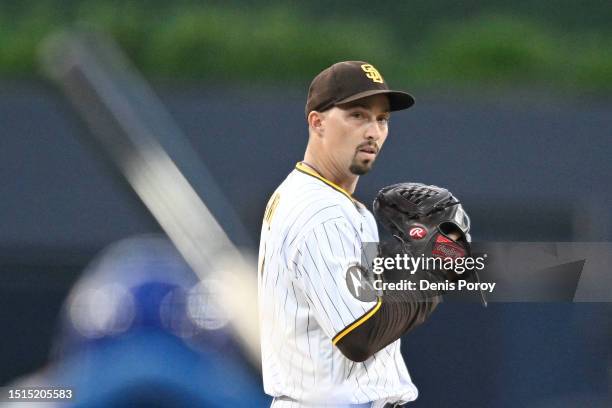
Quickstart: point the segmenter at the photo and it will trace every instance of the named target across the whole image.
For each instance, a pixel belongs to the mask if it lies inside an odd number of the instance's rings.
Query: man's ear
[[[324,118],[324,113],[316,111],[311,111],[308,116],[307,120],[308,122],[309,128],[319,135],[322,135],[324,128],[323,124]]]

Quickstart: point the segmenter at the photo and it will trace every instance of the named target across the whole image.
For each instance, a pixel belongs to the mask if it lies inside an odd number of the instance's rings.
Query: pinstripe
[[[337,232],[338,238],[338,242],[339,242],[342,249],[343,255],[346,260],[346,253],[344,247],[344,239],[342,239],[342,235],[338,227],[338,223],[334,223],[335,228]],[[366,313],[369,309],[364,304],[362,307],[362,313]],[[328,237],[328,242],[330,242],[329,239]],[[327,231],[325,230],[325,231],[327,235]],[[324,224],[324,230],[325,226]],[[356,318],[353,319],[356,320]],[[331,249],[331,244],[330,247]]]
[[[380,382],[383,376],[380,373],[377,367],[380,364],[382,364],[384,368],[384,363],[380,362],[379,364],[376,354],[372,356],[374,362],[373,367],[373,368],[375,372],[375,376],[376,380],[375,386],[378,390],[379,381]],[[383,373],[384,375],[384,370]]]
[[[366,400],[373,400],[364,390],[361,385],[359,381],[360,376],[355,376],[352,378],[354,378],[357,385],[357,389],[366,397]]]
[[[313,362],[311,349],[310,342],[310,307],[308,303],[306,303],[307,308],[308,308],[306,316],[307,316],[306,336],[308,348],[308,354],[310,358],[311,362]],[[302,392],[300,398],[302,398],[304,391],[304,361],[305,357],[302,353],[301,368],[301,375],[300,384]],[[313,373],[316,374],[316,371]]]
[[[293,293],[293,297],[292,299],[295,303],[294,325],[293,329],[294,335],[294,343],[299,351],[299,345],[297,336],[298,334],[298,327],[297,323],[298,315],[298,307],[297,296],[293,282],[291,282],[291,285]],[[303,370],[300,370],[300,383],[302,383],[303,377]],[[293,364],[292,364],[295,353],[292,353],[291,361],[290,365],[293,370]],[[293,376],[294,380],[297,380],[297,376]],[[303,389],[302,384],[301,384],[299,389]],[[294,383],[294,388],[298,388],[295,386],[298,385]],[[300,355],[303,359],[303,356],[300,352]]]
[[[398,385],[399,385],[400,380],[399,376],[400,368],[398,367],[398,363],[397,359],[395,359],[393,360],[395,364],[396,370],[395,369],[396,375],[394,376],[395,384]],[[393,354],[396,355],[399,353],[399,346],[397,342],[396,341],[394,349]]]
[[[262,268],[259,283],[264,387],[267,393],[274,396],[284,395],[293,400],[279,400],[274,404],[280,407],[303,407],[302,401],[323,397],[318,390],[328,387],[338,390],[344,389],[342,396],[347,403],[362,403],[383,399],[390,395],[405,396],[416,395],[416,390],[409,379],[396,341],[363,363],[355,363],[347,359],[332,343],[331,339],[348,325],[359,319],[372,307],[373,303],[361,302],[353,298],[345,286],[345,269],[350,263],[361,262],[362,242],[376,242],[378,238],[375,223],[369,212],[319,180],[295,171],[274,191],[281,196],[274,211],[268,215],[268,225],[262,225],[262,239],[258,264]]]
[[[339,205],[331,205],[326,207],[319,209],[316,213],[312,214],[308,220],[302,224],[304,228],[301,228],[300,232],[305,233],[310,231],[309,224],[318,214],[326,210],[333,208],[339,208]],[[291,247],[300,236],[299,232],[293,238],[288,245]],[[341,216],[336,216],[329,219],[339,219],[344,218]],[[315,228],[322,223],[318,220],[313,228]],[[310,208],[307,205],[306,208]]]
[[[362,362],[366,375],[368,379],[368,383],[367,385],[371,387],[372,383],[372,380],[370,376],[369,371],[367,367],[367,363],[366,362]],[[381,397],[375,387],[372,387],[373,392],[376,394],[377,398],[377,399],[381,399]]]
[[[280,346],[279,353],[281,357],[280,361],[283,361],[285,355],[283,352],[284,347],[285,349],[286,343],[287,342],[282,342]],[[281,325],[282,327],[286,327],[286,323],[287,315],[284,313],[279,313],[282,317],[283,322]],[[286,310],[286,304],[288,292],[288,288],[285,291],[285,298],[283,304],[283,309]],[[279,321],[281,320],[277,314],[276,316],[276,320]],[[289,368],[290,370],[291,366],[289,363]],[[277,309],[281,311],[281,308]]]
[[[296,205],[291,211],[300,210],[294,220],[292,224],[284,230],[284,236],[280,245],[276,248],[279,253],[285,248],[286,248],[285,244],[287,239],[292,231],[292,227],[297,223],[301,214],[309,208],[310,202],[305,202],[300,206]],[[287,219],[291,219],[291,213],[287,215]],[[299,234],[295,234],[296,238]]]
[[[312,208],[312,203],[318,201],[314,198],[310,200],[305,202],[304,202],[302,206],[297,208],[301,208],[301,210],[295,218],[292,224],[286,229],[286,233],[281,243],[280,248],[284,247],[286,240],[294,226],[297,224],[300,219],[299,217],[307,210]],[[309,218],[309,221],[316,215],[320,212],[326,209],[334,207],[338,207],[337,203],[323,208],[318,211]],[[306,223],[302,223],[301,226],[306,225]],[[293,243],[293,241],[290,242]]]
[[[325,293],[329,300],[329,302],[332,306],[336,312],[337,315],[341,322],[345,322],[342,318],[342,316],[338,309],[337,309],[333,299],[331,298],[327,289],[325,285],[323,285],[323,288]],[[312,254],[307,243],[306,244],[306,248],[309,255],[312,261],[313,266],[314,266],[322,280],[324,281],[323,275],[322,274],[313,258]],[[310,275],[306,275],[309,277],[310,279]]]
[[[356,364],[354,363],[356,362],[350,362],[349,364],[350,368],[348,373],[346,377],[347,379],[349,378],[353,368],[354,368]]]
[[[317,309],[317,305],[322,305],[323,303],[320,298],[318,292],[319,291],[313,291],[315,295],[318,300],[318,303],[314,303],[309,297],[311,303],[315,309]],[[330,317],[325,308],[324,308],[322,309],[321,309],[326,316],[328,320],[328,321],[332,321],[331,317]]]
[[[302,274],[300,270],[299,272],[299,264],[293,260],[289,261],[294,264],[296,266],[295,271],[299,279],[300,277],[301,279]]]
[[[310,306],[307,302],[308,311],[307,316],[307,325],[306,329],[308,346],[309,356],[312,361],[312,356],[310,340]]]
[[[334,369],[335,350],[336,351],[334,348],[331,348],[331,353],[330,370],[330,377],[333,377]]]
[[[333,282],[336,287],[341,287],[336,280],[336,279],[333,273],[330,269],[328,264],[324,262],[324,264]],[[356,320],[358,318],[352,312],[350,308],[343,297],[340,297],[340,298],[351,316],[352,316],[353,320]],[[319,242],[316,234],[314,235],[315,239],[319,247]],[[328,242],[330,248],[331,250],[331,243]],[[331,253],[333,254],[333,250]]]
[[[387,387],[388,379],[388,375],[386,375],[384,376],[385,382],[384,380],[383,388],[386,389]]]
[[[277,287],[279,278],[280,276],[280,272],[279,274],[277,269],[277,271],[275,283],[275,288]],[[279,266],[280,268],[280,265]]]
[[[334,251],[333,247],[332,249],[331,241],[327,232],[326,224],[325,220],[321,225],[322,225],[324,231],[328,244],[330,251],[330,253],[333,253]],[[339,240],[341,245],[342,247],[343,245],[342,240]],[[344,250],[343,253],[344,255]]]
[[[343,253],[343,255],[346,259],[346,253],[344,247],[344,245],[342,241],[340,232],[338,228],[337,224],[334,224],[335,227],[337,231],[339,238],[338,242],[340,242]]]

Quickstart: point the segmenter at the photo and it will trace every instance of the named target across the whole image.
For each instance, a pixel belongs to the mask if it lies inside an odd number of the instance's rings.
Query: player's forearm
[[[419,291],[392,291],[382,295],[382,303],[377,312],[338,341],[336,345],[347,358],[359,362],[364,361],[400,337],[406,332],[422,324],[435,309],[440,301],[440,297]]]

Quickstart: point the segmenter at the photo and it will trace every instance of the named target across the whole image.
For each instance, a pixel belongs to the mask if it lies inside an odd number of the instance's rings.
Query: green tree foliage
[[[450,0],[423,3],[420,9],[406,6],[407,2],[383,2],[377,10],[368,10],[366,1],[340,2],[326,13],[322,13],[324,5],[314,1],[307,6],[301,3],[272,2],[256,7],[249,1],[211,2],[178,1],[170,4],[159,1],[119,2],[109,0],[64,2],[24,0],[16,5],[0,5],[0,75],[6,77],[30,77],[39,75],[36,54],[41,40],[52,31],[76,25],[91,26],[111,33],[140,68],[151,77],[201,80],[221,83],[268,84],[308,81],[313,73],[338,60],[359,59],[369,60],[394,79],[394,85],[424,85],[439,86],[454,85],[508,87],[533,85],[573,91],[612,92],[612,33],[594,17],[592,25],[569,24],[567,13],[560,13],[558,20],[542,18],[543,14],[520,12],[524,4],[518,1],[515,12],[507,9],[507,2],[489,2],[473,1],[465,4],[466,15]],[[440,5],[448,4],[446,14],[440,12]],[[402,17],[406,12],[413,12],[408,19]],[[563,10],[571,10],[568,2]]]

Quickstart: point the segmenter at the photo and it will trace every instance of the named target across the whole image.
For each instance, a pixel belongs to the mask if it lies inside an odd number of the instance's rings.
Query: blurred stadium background
[[[210,1],[141,2],[26,0],[0,3],[0,118],[4,135],[0,144],[0,328],[0,386],[35,373],[71,378],[88,377],[91,369],[66,358],[65,348],[82,352],[76,337],[64,326],[71,300],[110,248],[140,241],[133,237],[162,232],[160,226],[96,144],[92,143],[85,125],[60,90],[43,76],[38,56],[41,41],[54,31],[71,26],[92,27],[111,34],[154,88],[233,208],[214,212],[221,225],[242,224],[246,229],[227,231],[231,239],[246,251],[256,251],[261,218],[268,196],[302,156],[307,134],[302,109],[311,76],[337,60],[362,59],[374,63],[393,86],[406,88],[416,96],[417,106],[392,118],[390,137],[375,170],[361,181],[356,197],[369,203],[379,187],[393,182],[412,180],[447,186],[463,200],[472,218],[474,240],[517,241],[612,241],[612,3],[601,0],[539,2],[491,0],[409,2],[379,1],[296,2]],[[609,303],[589,304],[494,304],[485,310],[478,305],[444,305],[430,322],[404,339],[405,358],[421,395],[413,407],[572,407],[612,405],[612,308]],[[248,366],[221,327],[177,324],[142,317],[130,319],[130,343],[116,346],[124,352],[158,347],[178,354],[174,369],[153,379],[167,389],[164,400],[168,405],[189,406],[181,398],[192,394],[192,405],[209,406],[211,395],[228,402],[233,390],[203,379],[214,377],[192,358],[224,366],[232,378],[243,378],[241,389],[253,406],[265,405],[256,368]],[[169,274],[156,275],[144,258],[162,256],[155,248],[164,237],[146,235],[138,260],[115,268],[141,274],[142,281],[126,283],[125,276],[109,274],[132,290],[133,299],[146,299],[129,307],[147,316],[163,306],[166,294],[188,289],[193,276],[174,282]],[[150,381],[132,360],[103,366],[126,375],[129,386],[104,388],[138,402]],[[126,323],[102,316],[100,323],[113,339],[125,340],[112,327]],[[168,249],[168,271],[184,270],[179,256]],[[200,389],[179,374],[196,373],[203,380]],[[153,360],[143,351],[153,373],[170,363]],[[96,295],[121,303],[121,290]],[[96,353],[118,352],[99,346],[100,333],[93,335]],[[188,178],[198,184],[198,172],[187,168]],[[157,327],[155,334],[142,336],[142,327]],[[186,296],[177,315],[188,315]],[[40,372],[52,360],[56,369]]]

